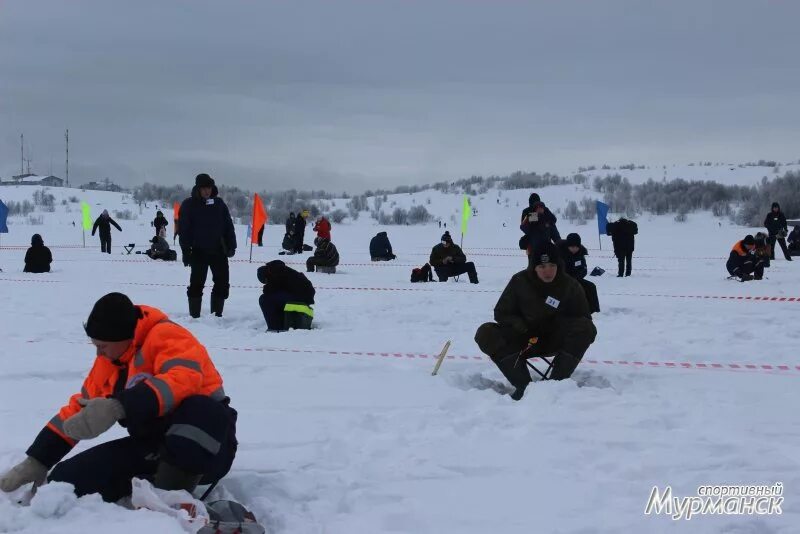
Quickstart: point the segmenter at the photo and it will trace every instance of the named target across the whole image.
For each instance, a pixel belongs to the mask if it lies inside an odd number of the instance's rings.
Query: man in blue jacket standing
[[[195,318],[200,317],[203,291],[209,267],[212,273],[213,285],[211,293],[211,312],[221,318],[225,300],[229,294],[229,271],[228,258],[234,256],[237,243],[233,224],[228,208],[222,199],[218,197],[218,190],[213,179],[206,173],[198,175],[190,198],[183,201],[180,210],[180,244],[183,254],[183,264],[191,267],[190,283],[187,292],[190,315]]]

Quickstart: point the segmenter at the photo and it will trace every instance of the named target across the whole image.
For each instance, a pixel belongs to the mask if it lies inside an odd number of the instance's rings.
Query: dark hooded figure
[[[307,306],[314,305],[315,288],[305,275],[287,266],[283,261],[274,260],[261,267],[257,271],[257,279],[264,284],[263,293],[259,299],[259,303],[269,331],[281,331],[286,329],[285,320],[286,305],[290,303],[297,303]]]
[[[121,227],[111,218],[107,210],[103,210],[102,214],[97,218],[93,226],[92,233],[92,237],[99,228],[99,234],[101,246],[101,252],[111,254],[111,224],[119,231],[121,231]]]
[[[222,317],[224,303],[229,294],[229,271],[228,258],[233,257],[237,246],[235,231],[229,211],[224,201],[218,197],[218,190],[213,179],[207,173],[197,175],[191,198],[183,201],[180,210],[180,245],[183,252],[183,264],[191,266],[190,282],[187,293],[190,315],[196,318],[200,316],[202,305],[202,297],[209,267],[212,273],[213,285],[211,293],[211,313]]]
[[[544,216],[542,217],[542,221],[548,224],[550,229],[550,234],[553,242],[557,243],[562,239],[556,225],[557,221],[556,217],[548,208],[544,207]],[[535,210],[536,204],[541,202],[540,196],[536,193],[532,193],[529,197],[529,206],[522,210],[521,219],[521,226],[527,221],[525,220],[531,221],[531,215]],[[528,248],[527,234],[520,239],[520,248],[524,250]],[[540,219],[537,215],[536,220]]]
[[[511,396],[515,400],[521,399],[531,379],[526,363],[528,358],[543,357],[548,359],[533,364],[543,379],[562,380],[570,377],[596,336],[596,329],[591,319],[586,296],[578,281],[566,274],[556,245],[548,244],[529,256],[529,268],[513,275],[494,308],[495,322],[483,324],[475,333],[475,340],[481,350],[491,358],[515,389]]]
[[[764,221],[764,225],[767,229],[768,233],[768,244],[770,248],[770,259],[775,260],[775,246],[777,240],[787,261],[793,261],[787,248],[785,239],[788,234],[788,229],[786,217],[782,212],[779,203],[773,202],[771,207],[771,211],[767,214]]]
[[[26,251],[25,260],[24,272],[33,273],[41,273],[50,272],[50,265],[52,262],[52,255],[50,249],[44,245],[43,240],[40,234],[34,234],[31,239],[31,247]]]
[[[557,232],[553,230],[555,226],[551,221],[554,217],[542,202],[534,202],[532,209],[522,221],[520,228],[525,234],[525,238],[524,242],[527,249],[535,251],[549,243],[558,243],[559,239],[556,238]],[[521,239],[520,244],[524,243]]]
[[[306,220],[302,212],[295,216],[293,229],[294,247],[294,252],[302,254],[303,252],[304,236],[306,225]]]
[[[392,247],[386,232],[380,232],[371,239],[369,247],[371,259],[373,261],[388,261],[393,260],[397,257],[393,253]]]
[[[623,217],[615,222],[609,222],[606,227],[606,232],[612,239],[614,253],[618,260],[618,277],[630,276],[632,271],[632,256],[635,246],[635,240],[634,236],[638,234],[638,225],[634,222]]]
[[[168,226],[168,222],[164,215],[162,211],[158,210],[155,219],[151,222],[155,230],[155,235],[158,236],[162,235],[161,232],[162,228],[164,231],[164,235],[166,235],[166,227]]]
[[[587,249],[582,245],[580,236],[576,233],[570,233],[565,240],[559,244],[559,251],[564,264],[566,274],[576,279],[585,291],[591,314],[600,311],[596,285],[585,279],[588,270],[587,267],[586,257],[588,253]]]
[[[788,248],[790,252],[794,255],[800,255],[800,226],[794,226],[792,231],[788,237]]]

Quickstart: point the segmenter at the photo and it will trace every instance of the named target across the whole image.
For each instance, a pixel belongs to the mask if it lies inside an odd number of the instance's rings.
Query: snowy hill
[[[237,225],[239,248],[231,264],[231,295],[221,319],[208,316],[208,285],[201,319],[190,319],[185,298],[189,272],[180,262],[162,263],[122,252],[122,243],[146,244],[157,206],[141,208],[124,194],[52,188],[54,212],[34,211],[42,224],[30,225],[26,217],[13,217],[0,247],[2,350],[0,360],[0,472],[19,462],[34,436],[79,386],[95,355],[81,328],[95,300],[109,291],[125,291],[135,302],[157,306],[207,345],[239,414],[237,459],[214,496],[232,496],[252,508],[271,533],[528,533],[649,533],[796,532],[800,519],[800,476],[794,468],[800,425],[792,414],[800,398],[796,327],[800,265],[777,260],[763,281],[744,284],[725,280],[725,260],[734,241],[751,231],[705,213],[690,214],[686,224],[675,224],[672,216],[642,216],[631,278],[608,276],[617,267],[606,236],[599,251],[596,225],[559,222],[560,233],[579,232],[590,251],[589,264],[610,270],[597,280],[602,312],[594,316],[599,335],[572,380],[534,384],[519,404],[508,400],[504,378],[472,341],[478,325],[492,319],[492,308],[511,275],[525,267],[526,259],[517,248],[518,217],[531,191],[492,191],[471,198],[477,214],[470,222],[463,248],[477,268],[481,283],[409,284],[410,268],[423,264],[443,231],[437,224],[380,227],[367,213],[332,230],[342,261],[337,275],[309,274],[317,290],[315,326],[311,331],[268,334],[257,303],[261,290],[255,267],[277,257],[283,226],[268,225],[264,248],[256,248],[249,264],[244,225]],[[0,497],[0,532],[183,532],[176,523],[152,511],[128,511],[90,496],[75,500],[68,488],[48,485],[26,508],[11,503],[25,492]],[[690,521],[643,513],[653,487],[671,487],[675,497],[694,496],[703,484],[777,484],[786,489],[782,515],[696,516]],[[134,220],[120,220],[123,232],[114,231],[112,255],[101,254],[95,236],[81,248],[80,207],[70,197],[90,203],[93,213],[131,210]],[[445,223],[457,241],[462,195],[425,192],[388,196],[381,209],[422,205]],[[22,273],[22,258],[32,233],[41,233],[54,252],[53,272],[42,276]],[[598,194],[571,184],[537,191],[555,212],[569,201]],[[387,230],[399,259],[379,264],[369,262],[368,241],[379,230]],[[0,187],[1,200],[29,201],[35,187]],[[438,377],[431,377],[432,359],[448,339],[454,343]],[[78,446],[77,451],[126,434],[118,426],[100,438]],[[306,256],[286,258],[299,271]]]

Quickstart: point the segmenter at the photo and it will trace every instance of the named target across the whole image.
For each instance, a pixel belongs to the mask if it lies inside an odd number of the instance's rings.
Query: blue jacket
[[[192,190],[192,196],[184,200],[180,209],[180,244],[182,248],[199,249],[212,254],[223,254],[230,255],[237,247],[236,237],[233,223],[228,208],[222,199],[218,197],[218,188],[213,185],[211,197],[207,200],[203,200],[199,193],[199,188],[195,186]]]

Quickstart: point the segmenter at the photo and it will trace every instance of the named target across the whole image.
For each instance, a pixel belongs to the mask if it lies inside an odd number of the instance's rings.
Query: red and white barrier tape
[[[783,374],[800,373],[800,364],[755,364],[733,363],[705,363],[683,362],[652,360],[618,360],[583,358],[582,364],[618,366],[636,369],[655,368],[662,369],[721,370],[747,372],[759,372]],[[438,358],[438,354],[432,354],[413,352],[340,350],[302,349],[266,347],[248,347],[206,346],[211,350],[242,352],[264,352],[310,354],[338,356],[360,356],[384,358],[434,360]],[[489,361],[488,356],[478,355],[447,355],[446,359],[450,360],[471,361]],[[65,341],[69,344],[89,345],[89,342]],[[26,340],[30,344],[47,342],[44,340]],[[531,358],[537,360],[540,358]]]

